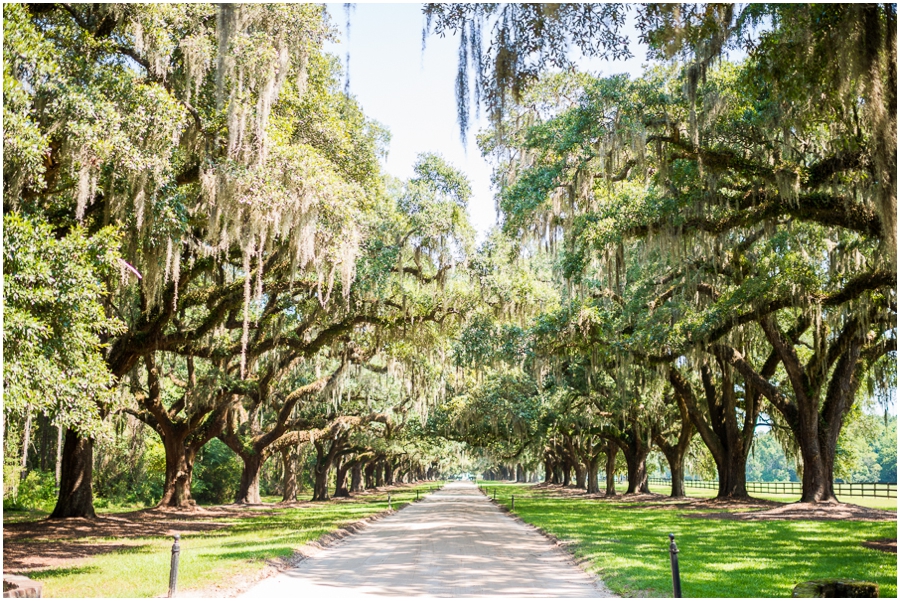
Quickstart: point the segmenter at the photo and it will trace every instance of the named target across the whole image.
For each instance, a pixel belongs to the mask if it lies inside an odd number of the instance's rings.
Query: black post
[[[178,569],[180,551],[180,547],[179,543],[180,539],[180,534],[174,534],[174,543],[172,547],[169,584],[168,597],[171,598],[176,596]]]
[[[515,498],[513,494],[511,497],[511,510],[514,510],[515,506]]]
[[[669,534],[670,542],[670,546],[669,550],[670,554],[674,596],[676,598],[681,598],[682,596],[679,567],[678,558],[678,549],[674,540],[674,534]]]
[[[416,489],[416,501],[420,500],[419,499],[419,491],[420,490]]]
[[[392,511],[392,503],[391,496],[392,495],[388,494],[388,510],[391,511]]]

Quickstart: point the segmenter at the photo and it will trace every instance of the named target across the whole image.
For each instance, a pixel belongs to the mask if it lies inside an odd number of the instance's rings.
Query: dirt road
[[[473,597],[492,596],[584,598],[612,596],[605,588],[577,567],[546,538],[497,509],[469,482],[454,483],[347,538],[294,568],[261,582],[245,593],[244,597],[261,598],[290,597],[300,599],[350,598],[360,596],[398,596]]]

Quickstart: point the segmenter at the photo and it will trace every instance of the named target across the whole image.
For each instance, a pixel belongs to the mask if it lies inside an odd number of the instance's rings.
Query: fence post
[[[514,510],[515,508],[515,498],[513,494],[511,497],[511,510]]]
[[[180,539],[180,534],[174,534],[174,543],[171,550],[171,558],[169,584],[168,597],[171,598],[176,596],[178,571],[180,551],[180,547],[179,543]]]
[[[391,494],[388,494],[388,510],[391,511],[392,511],[392,503]]]
[[[681,598],[682,596],[679,567],[678,558],[678,550],[674,538],[674,534],[669,533],[670,543],[670,556],[673,584],[674,598]]]

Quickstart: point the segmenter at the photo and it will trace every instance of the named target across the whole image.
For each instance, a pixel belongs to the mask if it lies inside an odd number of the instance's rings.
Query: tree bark
[[[23,480],[26,478],[28,469],[27,466],[28,461],[29,449],[31,443],[32,421],[32,412],[30,406],[26,406],[26,417],[24,425],[21,466],[20,478]]]
[[[553,474],[552,483],[558,485],[562,485],[564,482],[564,476],[563,467],[560,461],[558,460],[553,463]]]
[[[314,469],[314,488],[312,501],[323,501],[328,500],[328,487],[327,485],[328,477],[332,464],[333,456],[330,448],[327,453],[320,442],[316,441],[315,445],[317,453],[317,460]],[[333,449],[333,441],[331,444]]]
[[[647,480],[646,459],[650,450],[649,446],[644,445],[640,445],[636,448],[630,450],[627,446],[622,448],[625,455],[627,468],[628,486],[626,494],[648,493],[649,489]]]
[[[386,459],[384,462],[384,482],[386,486],[392,486],[394,483],[394,470],[395,472],[394,460]]]
[[[336,471],[334,498],[343,497],[345,498],[350,496],[350,492],[346,486],[346,476],[349,469],[349,463],[338,458],[335,465]]]
[[[759,395],[752,390],[748,391],[742,417],[738,416],[735,400],[735,387],[730,371],[720,362],[722,370],[722,381],[718,392],[713,380],[712,371],[706,364],[700,368],[708,418],[701,412],[692,386],[674,367],[670,367],[669,378],[677,395],[684,402],[691,421],[698,431],[715,461],[719,479],[717,498],[747,499],[746,482],[746,462],[760,408]],[[769,361],[765,369],[774,373],[777,362]]]
[[[282,502],[292,502],[296,501],[298,492],[297,485],[297,476],[295,466],[295,460],[289,448],[281,449],[283,467],[282,488]]]
[[[615,487],[616,458],[618,451],[618,447],[616,443],[611,440],[607,442],[606,455],[606,466],[605,468],[606,484],[605,496],[615,496],[618,494]]]
[[[328,492],[327,481],[331,466],[319,465],[317,464],[314,471],[314,488],[312,501],[325,501],[329,499]]]
[[[351,478],[350,493],[358,493],[362,491],[362,465],[356,462],[351,469]]]
[[[586,471],[584,465],[578,461],[573,462],[573,466],[575,473],[575,486],[580,489],[586,489]]]
[[[59,488],[61,481],[62,464],[63,452],[63,427],[58,424],[57,429],[56,461],[55,466],[55,477],[57,485]]]
[[[587,494],[596,494],[600,492],[598,476],[599,455],[593,455],[589,460],[587,466]]]
[[[374,489],[376,486],[375,471],[376,473],[377,461],[374,460],[367,463],[364,469],[365,487],[367,489]]]
[[[565,457],[562,462],[562,474],[563,486],[569,486],[571,483],[571,478],[572,466],[570,461],[568,457]]]
[[[167,435],[162,436],[166,458],[166,468],[163,494],[157,507],[184,508],[196,505],[191,495],[192,472],[197,449],[184,443],[186,436],[181,432],[171,432]]]
[[[79,517],[92,519],[96,517],[92,501],[92,489],[93,439],[79,436],[73,429],[67,429],[60,464],[60,483],[58,499],[50,518],[62,518]]]
[[[262,503],[259,491],[259,474],[266,457],[259,453],[246,452],[239,455],[242,460],[243,464],[239,488],[235,499],[235,503],[240,504],[258,504]]]
[[[675,394],[675,401],[679,409],[680,419],[679,437],[675,443],[670,443],[662,432],[655,432],[654,440],[666,458],[669,465],[671,476],[671,497],[678,498],[685,496],[684,481],[684,457],[688,450],[694,430],[687,407],[681,395]]]
[[[384,477],[383,479],[384,471],[384,460],[377,462],[374,470],[375,480],[375,488],[380,488],[384,486]]]
[[[649,441],[645,439],[642,425],[638,421],[622,422],[619,436],[610,436],[622,451],[626,460],[628,488],[625,494],[650,493],[647,480],[646,459],[650,451]]]

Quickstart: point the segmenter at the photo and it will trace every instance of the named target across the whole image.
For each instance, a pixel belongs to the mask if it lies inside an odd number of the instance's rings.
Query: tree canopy
[[[648,460],[658,451],[667,462],[675,496],[682,496],[686,472],[714,471],[722,498],[745,498],[747,477],[799,477],[807,502],[833,502],[835,478],[889,478],[889,453],[860,445],[857,431],[888,405],[896,383],[896,9],[894,5],[426,4],[424,35],[459,36],[458,122],[465,138],[471,109],[486,108],[490,118],[477,143],[493,165],[499,223],[479,242],[467,216],[473,190],[467,178],[437,153],[420,154],[405,182],[385,174],[381,162],[391,137],[342,86],[340,60],[324,51],[337,29],[317,5],[7,4],[4,8],[4,442],[7,453],[4,482],[28,470],[32,430],[57,430],[58,490],[54,517],[93,517],[94,472],[104,492],[127,480],[143,501],[183,510],[200,499],[258,504],[272,490],[291,501],[307,479],[317,501],[404,479],[430,478],[476,465],[494,475],[575,485],[614,494],[614,472],[627,472],[629,494],[647,490]],[[597,75],[579,70],[579,57],[624,58],[633,53],[632,25],[651,62],[640,75]],[[747,467],[757,451],[772,465],[776,445],[794,466]],[[130,477],[111,473],[119,460],[130,466]]]

